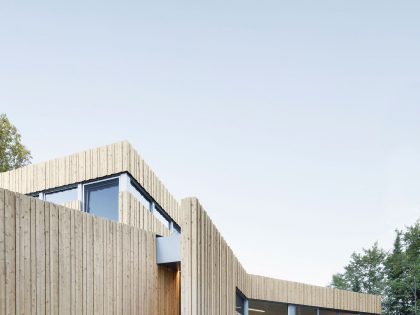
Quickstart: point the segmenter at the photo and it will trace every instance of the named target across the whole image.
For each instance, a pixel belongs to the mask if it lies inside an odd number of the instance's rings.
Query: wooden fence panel
[[[0,314],[87,314],[180,315],[179,284],[179,272],[157,265],[155,255],[155,234],[124,224],[109,221],[75,210],[45,202],[26,196],[0,189]]]

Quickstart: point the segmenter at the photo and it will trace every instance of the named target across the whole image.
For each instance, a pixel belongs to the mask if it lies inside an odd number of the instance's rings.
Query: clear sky
[[[414,223],[420,214],[420,2],[416,1],[239,1],[89,1],[0,1],[0,112],[5,112],[19,129],[36,162],[125,139],[132,143],[176,197],[197,196],[247,270],[253,273],[327,286],[333,273],[341,271],[353,251],[370,246],[376,241],[388,249],[392,244],[394,230]]]

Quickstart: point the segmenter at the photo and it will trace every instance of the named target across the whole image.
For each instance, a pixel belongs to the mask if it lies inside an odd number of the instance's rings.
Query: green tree
[[[21,167],[30,163],[31,159],[31,155],[29,150],[21,143],[21,136],[15,126],[11,124],[5,113],[0,115],[0,172],[2,172]]]
[[[392,250],[388,253],[378,247],[377,242],[372,248],[365,250],[360,254],[356,253],[352,254],[349,264],[345,266],[343,273],[333,275],[331,286],[336,288],[371,294],[381,294],[383,302],[383,315],[420,315],[419,305],[420,291],[420,221],[418,221],[412,226],[408,227],[403,231],[397,230],[395,239]]]
[[[420,314],[419,308],[420,292],[420,221],[418,221],[412,226],[407,228],[407,229],[403,236],[403,243],[405,251],[405,268],[404,277],[406,286],[407,294],[409,297],[408,302],[408,306],[407,310],[410,312],[406,314]]]
[[[340,273],[333,275],[331,286],[336,288],[358,292],[373,294],[383,294],[385,287],[385,273],[384,262],[387,255],[385,251],[379,248],[377,242],[371,248],[362,250],[362,253],[353,253],[348,265],[344,267],[344,273]]]
[[[385,269],[387,276],[387,285],[383,304],[387,314],[408,314],[408,309],[407,311],[409,297],[407,296],[406,281],[404,274],[406,267],[406,257],[403,246],[403,232],[396,230],[396,238],[394,242],[394,247],[392,251],[385,261]]]
[[[419,298],[420,290],[418,289],[420,285],[420,223],[418,222],[412,226],[407,228],[405,232],[397,230],[397,234],[393,249],[386,261],[387,286],[386,293],[384,300],[384,308],[387,314],[391,315],[408,314],[416,314],[416,303]]]

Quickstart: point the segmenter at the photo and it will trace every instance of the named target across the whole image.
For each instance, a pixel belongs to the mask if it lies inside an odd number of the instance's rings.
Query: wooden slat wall
[[[129,192],[119,192],[119,221],[121,222],[158,235],[162,236],[166,236],[170,235],[170,231],[147,209]]]
[[[77,210],[81,210],[81,202],[78,200],[72,200],[74,201],[67,202],[63,204],[63,206],[69,208]]]
[[[380,296],[357,293],[349,291],[341,290],[310,285],[294,282],[280,280],[254,275],[249,275],[251,282],[251,291],[250,298],[264,300],[312,306],[358,312],[373,313],[380,313],[381,307]]]
[[[122,172],[129,172],[173,219],[178,223],[179,217],[179,208],[178,203],[147,164],[127,141],[121,142],[85,151],[61,158],[56,159],[42,163],[31,165],[7,172],[0,173],[0,187],[16,192],[24,194],[35,192],[98,178]]]
[[[380,314],[381,308],[379,296],[370,295],[285,281],[247,274],[196,198],[188,198],[181,201],[182,254],[181,271],[181,307],[183,315],[202,314],[216,315],[235,314],[235,291],[237,286],[249,299],[255,299],[336,309],[359,312]]]
[[[371,313],[380,313],[380,301],[379,297],[267,278],[247,274],[202,207],[196,199],[184,199],[181,207],[149,167],[128,142],[122,142],[82,152],[65,157],[0,174],[0,187],[22,193],[35,192],[128,171],[182,228],[182,314],[233,314],[236,286],[251,298]],[[6,283],[5,287],[0,286],[0,310],[11,307],[7,301],[12,298],[8,292],[18,278],[5,273],[10,263],[1,252],[17,250],[16,259],[23,254],[23,273],[37,276],[51,284],[46,287],[47,292],[38,296],[38,284],[31,278],[22,280],[28,285],[16,291],[17,298],[31,294],[24,307],[41,307],[38,301],[44,301],[46,308],[56,310],[58,306],[68,308],[66,298],[59,304],[58,293],[68,289],[59,287],[55,280],[59,276],[60,283],[71,288],[71,292],[83,299],[82,310],[86,313],[92,313],[96,306],[88,302],[94,298],[95,286],[103,298],[103,310],[124,311],[126,306],[140,303],[144,314],[163,305],[147,294],[143,297],[149,302],[143,304],[138,301],[131,304],[121,298],[121,294],[130,287],[145,295],[135,284],[121,282],[118,277],[130,277],[131,269],[123,268],[123,256],[134,249],[126,246],[138,240],[144,243],[142,231],[136,236],[124,226],[113,223],[97,223],[106,221],[76,212],[63,212],[64,207],[48,206],[50,215],[36,216],[36,206],[44,203],[31,199],[28,214],[21,219],[32,228],[23,227],[24,234],[15,233],[15,246],[12,241],[10,226],[2,225],[2,221],[12,222],[13,218],[0,214],[0,235],[6,235],[0,242],[0,283]],[[133,226],[134,230],[138,228],[162,235],[168,235],[167,229],[128,193],[121,193],[119,208],[121,221]],[[140,280],[149,279],[149,274],[153,274],[155,279],[162,273],[149,261],[143,260],[138,267]],[[104,274],[96,273],[97,279],[104,279],[101,286],[89,277],[97,268]],[[42,243],[43,234],[36,234],[44,228],[50,242]],[[32,259],[40,251],[45,251],[45,264],[41,255],[38,260]],[[94,251],[92,241],[100,240],[98,250]],[[70,265],[60,265],[64,258],[70,260]],[[146,245],[138,248],[144,258]],[[77,284],[69,286],[68,276]],[[81,243],[70,242],[69,235]],[[77,209],[80,205],[71,203],[70,207]],[[107,260],[101,260],[102,253],[106,253]],[[149,289],[153,289],[153,285],[146,281]],[[109,292],[108,285],[112,286],[114,291]],[[82,227],[73,223],[81,221]],[[79,270],[85,270],[81,277]],[[100,226],[95,228],[93,221]],[[60,222],[63,229],[59,230]],[[102,307],[98,301],[97,307]]]
[[[249,294],[250,290],[249,282],[246,273],[223,238],[197,200],[188,198],[181,202],[182,215],[181,224],[182,231],[181,292],[181,310],[182,315],[203,314],[214,315],[218,314],[222,315],[235,314],[235,297],[236,287],[240,288],[244,294]]]
[[[160,314],[179,315],[179,273],[157,266],[155,256],[155,235],[131,226],[106,220],[81,212],[8,191],[0,188],[0,314],[142,314],[155,315]]]

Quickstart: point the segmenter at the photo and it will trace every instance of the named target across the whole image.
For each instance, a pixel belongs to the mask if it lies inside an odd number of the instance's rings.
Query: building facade
[[[129,143],[120,142],[0,174],[0,314],[78,314],[219,315],[250,314],[279,315],[326,315],[381,314],[380,296],[363,294],[252,275],[246,272],[211,220],[197,198],[188,198],[177,201]]]

